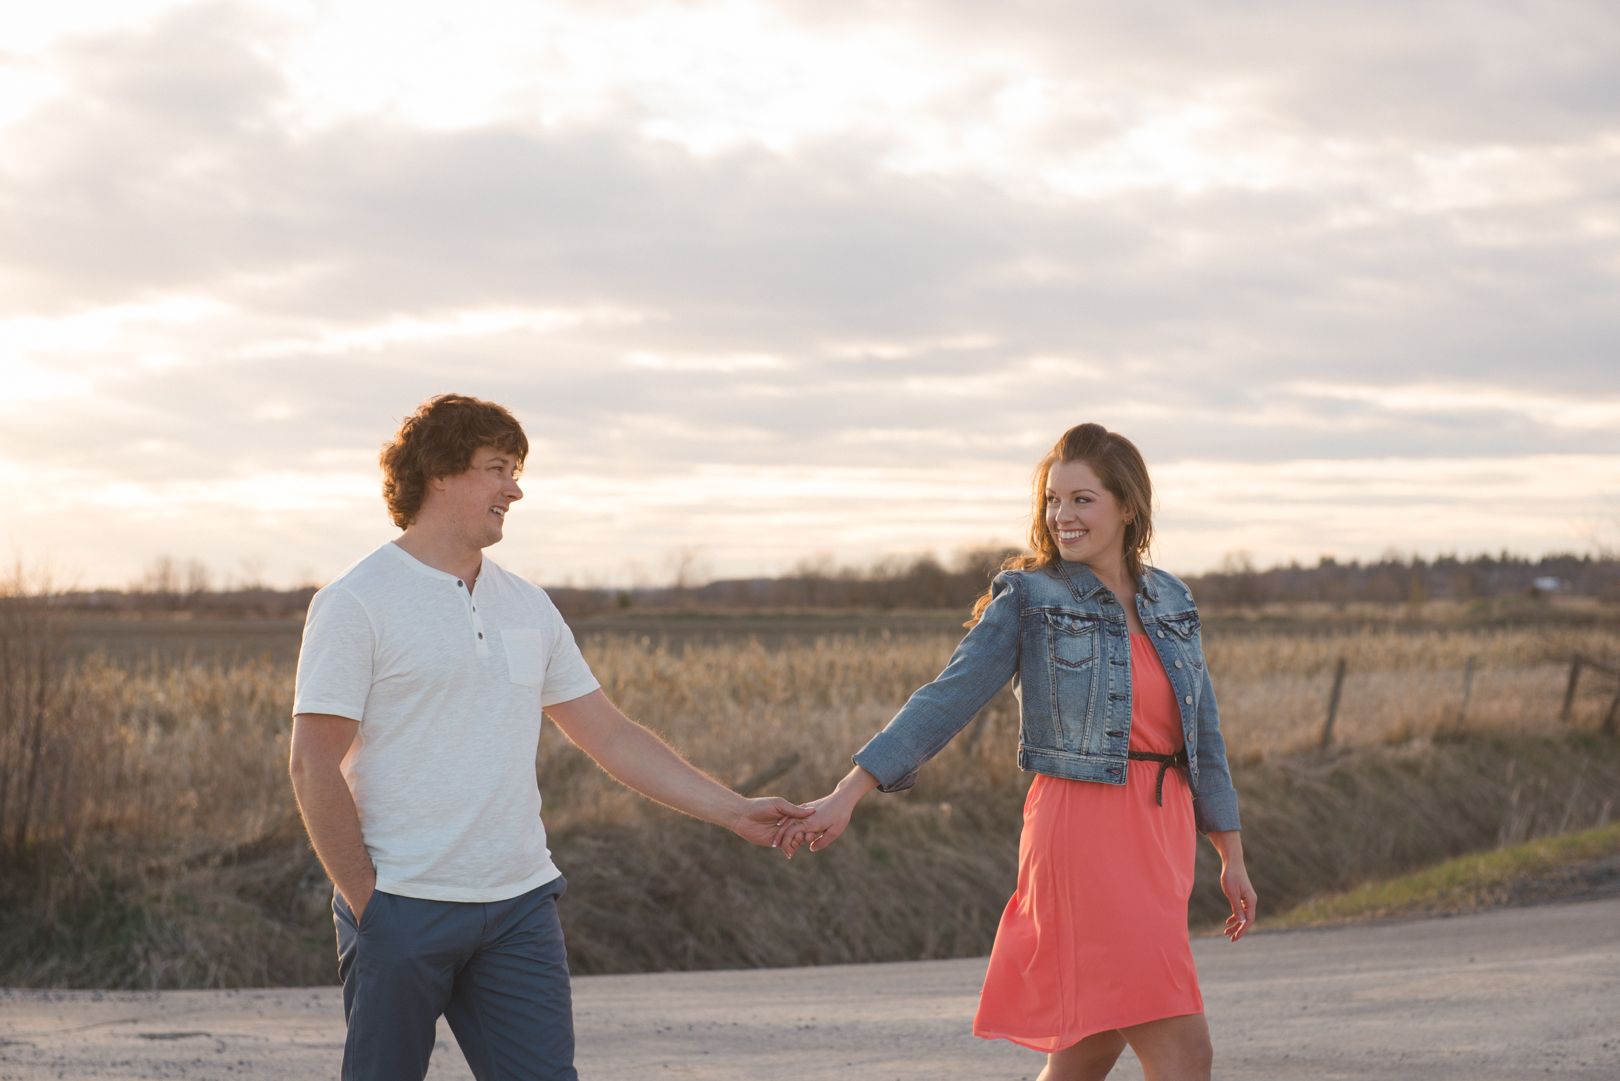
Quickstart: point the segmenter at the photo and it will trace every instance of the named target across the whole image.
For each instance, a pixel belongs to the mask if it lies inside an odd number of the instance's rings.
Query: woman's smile
[[[1065,561],[1086,563],[1111,581],[1115,566],[1122,565],[1125,528],[1129,517],[1118,500],[1085,460],[1054,462],[1048,473],[1045,495],[1045,513],[1047,527]]]

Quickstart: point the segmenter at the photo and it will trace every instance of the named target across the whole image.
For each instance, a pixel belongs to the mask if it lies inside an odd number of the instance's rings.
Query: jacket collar
[[[1087,600],[1101,592],[1106,592],[1107,588],[1090,568],[1083,563],[1060,560],[1054,564],[1077,600]],[[1151,575],[1144,573],[1138,581],[1138,592],[1146,595],[1150,603],[1157,604],[1159,600],[1159,594]]]

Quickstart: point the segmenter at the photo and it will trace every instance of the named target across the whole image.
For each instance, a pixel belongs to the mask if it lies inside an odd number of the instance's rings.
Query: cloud
[[[1609,112],[1620,48],[1602,4],[1555,2],[1532,19],[1507,4],[1360,6],[1354,14],[1267,4],[1220,12],[1162,0],[1145,5],[479,4],[460,10],[345,2],[327,5],[151,5],[23,33],[2,70],[31,72],[28,102],[0,119],[0,460],[47,492],[72,479],[98,495],[91,518],[23,499],[5,527],[35,549],[94,544],[137,506],[185,508],[110,566],[166,543],[245,544],[206,520],[209,498],[242,530],[267,528],[228,493],[277,508],[278,531],[324,554],[284,560],[335,571],[374,529],[360,503],[298,507],[263,494],[331,474],[357,494],[379,444],[422,397],[452,389],[506,401],[530,427],[536,503],[653,479],[671,494],[651,522],[659,544],[715,534],[790,565],[799,550],[976,543],[1021,511],[1029,465],[1066,426],[1095,419],[1131,434],[1156,465],[1217,462],[1291,491],[1287,462],[1606,461],[1620,451],[1615,432],[1620,131]],[[914,469],[1010,485],[932,531],[875,524],[861,469],[915,489]],[[728,510],[722,522],[687,509],[798,471],[852,485],[848,499],[794,494],[822,523]],[[579,542],[534,551],[548,568],[616,561],[614,533],[580,510]],[[1388,545],[1323,502],[1278,500],[1345,552]],[[1435,545],[1497,547],[1483,521],[1457,513]],[[1189,561],[1217,544],[1194,528],[1204,510],[1167,519]],[[1218,514],[1219,495],[1196,485],[1190,495],[1263,557],[1268,545]],[[1607,474],[1586,465],[1575,471],[1596,498]]]
[[[652,353],[636,352],[625,357],[626,366],[635,369],[672,372],[706,372],[727,374],[782,369],[791,366],[780,357],[761,354],[745,354],[741,355],[670,357]]]
[[[376,352],[398,344],[451,341],[508,334],[519,331],[534,335],[550,335],[562,329],[591,324],[635,324],[646,318],[640,313],[604,307],[568,310],[550,309],[502,309],[464,310],[433,318],[395,317],[366,326],[327,331],[307,338],[261,341],[242,347],[236,355],[248,359],[304,354],[329,355],[365,351]]]
[[[1158,0],[1124,6],[1095,1],[1057,5],[1017,0],[991,8],[961,0],[925,6],[939,32],[983,48],[1004,45],[1037,54],[1058,70],[1111,73],[1144,88],[1231,85],[1247,88],[1271,110],[1336,137],[1380,141],[1414,137],[1449,142],[1536,141],[1582,134],[1613,121],[1611,108],[1620,78],[1613,61],[1620,50],[1620,31],[1604,4],[1557,0],[1530,8],[1504,0],[1484,0],[1461,7],[1443,0],[1386,0],[1334,7],[1304,6],[1273,0],[1231,8]],[[872,8],[857,2],[813,5],[858,21]]]
[[[1533,455],[1523,457],[1330,460],[1306,460],[1268,464],[1206,461],[1161,464],[1154,472],[1166,539],[1157,557],[1169,566],[1213,567],[1220,553],[1254,546],[1268,559],[1313,562],[1323,554],[1365,559],[1391,549],[1408,554],[1583,551],[1595,508],[1620,497],[1620,455]]]
[[[1293,388],[1307,396],[1370,404],[1393,416],[1417,413],[1434,415],[1505,414],[1555,428],[1612,431],[1620,427],[1620,396],[1595,399],[1530,392],[1518,388],[1440,384],[1378,386],[1302,383]]]

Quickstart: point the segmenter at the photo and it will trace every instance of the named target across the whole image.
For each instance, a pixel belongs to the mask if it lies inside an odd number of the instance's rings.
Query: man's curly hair
[[[515,456],[519,470],[530,447],[520,424],[504,406],[460,394],[448,393],[429,398],[402,423],[394,439],[383,446],[379,460],[384,474],[383,493],[391,517],[396,526],[405,530],[418,518],[428,480],[459,474],[470,468],[475,450],[486,445]]]

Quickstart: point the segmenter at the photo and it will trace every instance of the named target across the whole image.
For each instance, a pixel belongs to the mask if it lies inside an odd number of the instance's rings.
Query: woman
[[[1021,706],[1019,767],[1036,773],[1026,802],[1017,887],[999,926],[973,1031],[983,1038],[1004,1038],[1049,1054],[1039,1081],[1077,1081],[1105,1078],[1127,1043],[1136,1051],[1148,1081],[1208,1079],[1212,1053],[1186,927],[1198,832],[1207,833],[1222,858],[1221,885],[1233,908],[1225,932],[1235,942],[1255,918],[1256,897],[1244,868],[1237,809],[1191,594],[1177,578],[1142,563],[1151,539],[1151,487],[1145,464],[1132,442],[1093,423],[1068,430],[1036,468],[1029,555],[1009,561],[976,606],[970,630],[940,677],[914,694],[892,721],[854,756],[855,767],[809,818],[784,824],[782,842],[789,856],[805,840],[817,851],[841,835],[857,802],[874,787],[889,793],[912,787],[921,764],[936,755],[1011,678]]]

